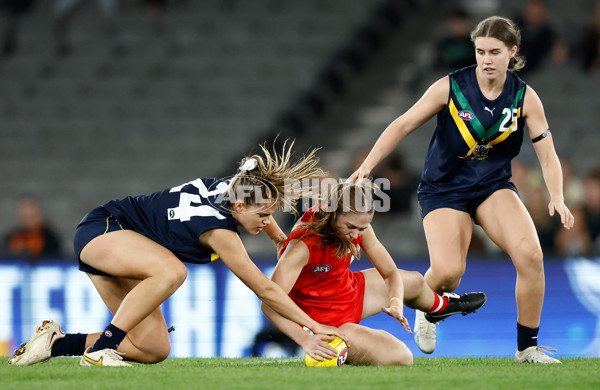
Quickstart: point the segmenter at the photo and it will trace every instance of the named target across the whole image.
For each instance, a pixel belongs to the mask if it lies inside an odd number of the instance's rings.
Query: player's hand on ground
[[[566,229],[570,229],[574,223],[574,218],[572,214],[568,208],[565,204],[563,200],[555,200],[551,200],[548,206],[550,216],[554,216],[557,211],[561,218],[561,223]]]
[[[318,324],[315,328],[310,330],[315,334],[337,336],[341,338],[345,342],[348,347],[350,347],[350,344],[347,338],[338,328],[324,325],[320,324]]]
[[[332,340],[336,337],[333,336],[322,334],[309,335],[311,336],[307,340],[307,342],[302,345],[302,347],[306,354],[318,361],[322,361],[325,359],[335,359],[338,355],[338,351],[326,342]]]
[[[404,316],[402,308],[397,306],[392,306],[390,307],[382,307],[382,311],[394,318],[407,330],[407,332],[412,334],[412,331],[409,324],[407,319]]]

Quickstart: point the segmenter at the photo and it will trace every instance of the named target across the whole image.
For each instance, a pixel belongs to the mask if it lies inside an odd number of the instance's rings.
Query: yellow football
[[[346,361],[348,353],[348,349],[345,342],[339,337],[335,336],[333,340],[326,342],[337,350],[338,354],[337,358],[329,359],[325,359],[322,361],[318,361],[313,358],[307,354],[305,356],[305,362],[307,366],[312,367],[338,367],[343,365]]]

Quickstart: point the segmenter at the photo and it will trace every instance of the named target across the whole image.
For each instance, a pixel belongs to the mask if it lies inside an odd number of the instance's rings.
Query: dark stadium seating
[[[115,51],[115,42],[103,35],[97,5],[93,1],[75,16],[68,34],[72,45],[69,57],[56,57],[53,38],[51,1],[39,1],[30,14],[25,16],[19,30],[19,48],[11,58],[0,58],[0,216],[0,232],[7,230],[13,220],[14,204],[20,193],[33,192],[43,196],[48,215],[64,237],[68,249],[76,223],[91,208],[114,197],[152,192],[201,176],[233,174],[236,161],[276,134],[297,137],[300,151],[310,146],[322,146],[322,162],[335,175],[346,176],[360,147],[370,147],[387,124],[410,106],[441,73],[432,69],[433,40],[441,34],[443,23],[454,4],[429,0],[372,1],[368,0],[246,1],[172,1],[165,14],[150,14],[136,1],[124,1],[117,19],[119,51]],[[599,79],[582,74],[572,62],[562,67],[547,65],[528,80],[542,97],[559,152],[581,173],[597,162],[597,149],[600,144],[598,98]],[[383,242],[401,257],[421,256],[427,252],[417,211],[406,217],[382,220],[377,228]],[[433,127],[431,122],[410,136],[400,148],[412,170],[419,172]],[[590,1],[581,0],[565,3],[554,0],[561,29],[574,39]],[[273,252],[265,238],[246,238],[250,251],[259,255]],[[519,9],[520,1],[502,2],[498,12],[510,16]],[[381,15],[381,5],[393,3],[402,10]],[[377,51],[364,51],[364,47],[377,46]]]
[[[123,2],[116,23],[119,28],[115,42],[103,35],[96,2],[90,2],[73,18],[68,35],[71,45],[70,54],[64,58],[55,55],[52,31],[52,1],[39,1],[30,14],[24,16],[19,30],[18,49],[12,57],[0,59],[0,135],[0,197],[0,233],[12,225],[14,203],[21,192],[39,193],[44,199],[47,212],[64,236],[68,249],[76,223],[89,209],[114,197],[150,192],[200,177],[235,173],[235,162],[255,148],[276,119],[311,82],[332,53],[369,17],[374,7],[373,1],[236,1],[198,1],[172,1],[164,14],[151,14],[141,7],[141,2]],[[111,51],[117,41],[121,50],[116,54]]]

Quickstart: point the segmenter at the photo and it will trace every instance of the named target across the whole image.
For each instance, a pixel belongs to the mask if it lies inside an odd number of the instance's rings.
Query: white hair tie
[[[243,165],[238,169],[243,172],[248,172],[256,168],[257,164],[258,164],[256,159],[255,158],[251,158],[247,160],[246,160]]]

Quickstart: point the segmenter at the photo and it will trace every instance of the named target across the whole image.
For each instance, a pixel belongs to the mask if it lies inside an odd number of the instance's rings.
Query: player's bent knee
[[[413,357],[412,353],[405,344],[398,340],[395,340],[395,342],[390,344],[390,348],[388,350],[386,354],[380,356],[377,360],[375,365],[388,366],[413,366]]]
[[[440,286],[440,290],[445,292],[448,291],[454,291],[459,285],[461,280],[461,276],[457,277],[453,275],[447,275],[441,278],[440,278],[438,282],[438,286]]]
[[[425,281],[422,274],[416,271],[408,271],[403,274],[403,281],[405,286],[405,290],[419,291],[425,286]]]
[[[411,351],[404,345],[403,344],[403,348],[399,349],[395,358],[391,361],[389,365],[404,366],[412,366],[413,364],[413,356]]]
[[[168,357],[170,353],[171,347],[170,341],[166,341],[168,342],[163,342],[156,346],[154,350],[152,351],[152,355],[154,359],[154,363],[158,363],[164,361]]]
[[[453,291],[459,286],[462,276],[464,272],[464,268],[448,266],[443,268],[437,268],[433,270],[433,281],[435,286],[434,290],[449,291]]]
[[[543,253],[540,247],[533,247],[535,248],[530,248],[530,249],[527,254],[527,258],[529,259],[530,266],[535,269],[540,271],[543,267]]]
[[[154,345],[150,348],[137,349],[132,353],[126,353],[125,358],[128,360],[132,360],[140,363],[149,364],[154,364],[159,363],[165,360],[169,356],[170,352],[170,343],[159,343]]]
[[[187,267],[183,263],[179,262],[173,262],[170,267],[165,267],[163,272],[160,276],[165,282],[165,286],[169,291],[174,292],[183,284],[187,277]]]
[[[384,363],[381,365],[388,366],[412,366],[413,364],[413,358],[412,354],[407,354],[409,355],[405,355],[399,356]]]
[[[514,259],[517,270],[520,272],[539,274],[543,272],[543,253],[540,247],[535,245],[529,245],[526,247],[522,248],[516,258]]]
[[[411,366],[413,363],[413,355],[409,348],[400,340],[388,332],[383,330],[373,330],[373,344],[378,346],[377,351],[370,351],[370,354],[365,354],[366,356],[370,355],[370,359],[365,359],[368,365],[393,366]]]
[[[389,347],[389,352],[381,362],[382,365],[391,366],[413,366],[413,355],[409,348],[406,345],[406,344],[389,333],[385,331],[381,330],[382,338]]]
[[[156,351],[156,353],[149,356],[150,361],[148,363],[152,364],[159,363],[167,359],[169,355],[170,351],[169,347],[168,349],[160,351]]]

